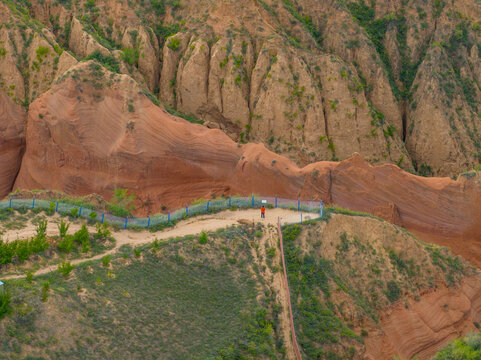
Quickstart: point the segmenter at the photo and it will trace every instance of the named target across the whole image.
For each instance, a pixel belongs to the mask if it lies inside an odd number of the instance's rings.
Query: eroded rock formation
[[[27,149],[15,187],[52,189],[79,195],[98,193],[110,198],[115,187],[129,188],[137,195],[141,203],[150,203],[152,207],[143,210],[159,211],[161,206],[178,207],[198,198],[209,198],[213,192],[218,195],[255,193],[305,199],[320,199],[341,206],[382,216],[428,238],[432,237],[446,241],[450,239],[481,240],[481,231],[479,227],[481,183],[479,175],[473,172],[461,177],[456,181],[446,178],[425,178],[406,173],[394,165],[372,166],[357,155],[343,162],[320,162],[301,168],[289,160],[269,151],[261,144],[240,145],[231,140],[222,131],[209,129],[171,116],[150,101],[127,75],[112,75],[93,61],[78,65],[31,105],[28,117],[27,138]],[[465,254],[460,246],[458,251]]]
[[[6,196],[11,190],[19,170],[25,148],[25,138],[26,114],[20,106],[15,104],[2,93],[0,91],[0,181],[0,198]]]

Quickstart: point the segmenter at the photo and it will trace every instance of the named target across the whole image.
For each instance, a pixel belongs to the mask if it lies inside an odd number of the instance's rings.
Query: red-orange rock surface
[[[0,92],[0,198],[8,194],[11,190],[19,169],[25,145],[25,136],[26,114],[22,108],[14,103],[2,92]]]
[[[421,296],[417,301],[409,298],[405,304],[401,302],[383,313],[381,323],[383,332],[367,338],[366,343],[366,358],[370,360],[391,360],[395,354],[404,359],[410,359],[416,356],[419,360],[429,359],[447,343],[468,333],[478,331],[472,323],[481,321],[481,279],[479,275],[474,277],[467,278],[460,287],[450,288],[443,287],[434,291]]]
[[[357,156],[342,162],[320,162],[300,169],[292,162],[267,150],[260,144],[238,145],[219,130],[213,130],[172,117],[143,95],[128,76],[95,73],[92,63],[82,63],[65,79],[31,104],[28,119],[26,152],[15,188],[39,188],[65,191],[70,194],[83,195],[95,192],[110,198],[115,187],[130,188],[143,204],[151,204],[142,211],[159,211],[162,205],[173,208],[184,205],[194,199],[215,194],[247,194],[254,193],[306,199],[322,199],[340,206],[381,215],[404,226],[425,238],[433,237],[436,241],[448,243],[455,251],[473,260],[469,247],[476,246],[481,238],[480,220],[481,212],[481,188],[479,175],[454,181],[448,178],[424,178],[409,174],[392,165],[373,167]],[[103,90],[98,90],[98,83],[104,81]],[[462,239],[471,245],[456,243]],[[86,76],[90,81],[79,81]]]

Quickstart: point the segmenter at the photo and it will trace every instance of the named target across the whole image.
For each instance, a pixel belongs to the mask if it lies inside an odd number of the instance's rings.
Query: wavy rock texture
[[[221,129],[236,141],[261,141],[271,150],[289,158],[301,166],[320,160],[345,160],[356,151],[372,164],[392,163],[421,174],[453,177],[479,164],[481,157],[481,145],[479,111],[481,102],[479,53],[481,48],[481,7],[476,0],[426,2],[418,0],[407,3],[399,0],[370,2],[348,1],[341,2],[304,0],[243,0],[227,2],[193,0],[176,2],[121,2],[110,0],[63,2],[52,0],[32,1],[26,4],[7,0],[2,0],[0,20],[4,26],[0,30],[0,61],[0,88],[16,101],[26,105],[45,91],[67,68],[58,64],[68,60],[70,65],[77,60],[61,54],[60,47],[70,50],[80,60],[96,51],[117,60],[119,72],[131,75],[138,84],[156,94],[162,102],[205,121],[208,127]],[[40,45],[49,48],[49,54],[36,57]],[[30,20],[29,15],[40,21],[46,28]]]
[[[342,358],[348,358],[348,349],[353,345],[356,349],[353,359],[390,360],[397,356],[403,359],[428,359],[449,341],[476,330],[476,325],[481,319],[481,273],[461,258],[455,258],[449,250],[421,242],[414,236],[387,222],[363,216],[348,216],[334,213],[328,222],[319,222],[304,226],[294,242],[300,254],[307,257],[321,258],[330,263],[330,279],[318,283],[329,286],[329,295],[320,292],[317,296],[320,303],[330,307],[336,315],[340,319],[358,334],[364,334],[364,341],[353,341],[351,337],[339,336],[336,342],[325,341],[321,347],[325,352],[334,351]],[[299,283],[295,281],[290,290],[295,299],[294,307],[299,341],[309,358],[314,358],[312,348],[318,326],[309,325],[309,318],[305,318],[302,312],[307,311],[297,296],[304,293],[298,290]],[[394,298],[389,290],[390,282],[396,284],[400,292]],[[306,281],[304,286],[316,288],[317,281]],[[286,255],[288,260],[297,259],[290,250]],[[288,240],[289,246],[293,246],[292,240]]]
[[[109,74],[93,62],[80,64],[31,105],[28,118],[27,135],[27,149],[15,187],[27,189],[38,188],[60,190],[72,194],[84,195],[95,192],[110,197],[115,187],[130,188],[143,203],[150,203],[152,207],[143,210],[159,211],[161,206],[178,207],[198,198],[218,194],[255,193],[305,199],[319,199],[356,210],[374,213],[401,224],[423,237],[451,244],[454,250],[477,262],[470,254],[470,246],[475,246],[481,238],[479,225],[481,210],[480,200],[481,186],[479,175],[472,173],[455,181],[448,178],[423,178],[405,172],[393,165],[371,166],[358,155],[344,162],[320,162],[301,168],[287,159],[268,151],[262,144],[237,145],[219,130],[213,130],[170,116],[143,95],[129,76]],[[470,244],[461,246],[451,240],[462,238]]]
[[[447,343],[468,333],[478,331],[474,323],[481,321],[481,276],[466,278],[459,288],[448,288],[444,286],[434,291],[422,295],[418,301],[409,298],[405,304],[400,303],[383,313],[381,323],[383,333],[366,339],[366,359],[373,360],[393,359],[394,354],[410,360],[415,356],[419,359],[429,359]]]
[[[0,198],[6,196],[11,190],[14,182],[19,170],[25,148],[25,138],[26,114],[22,108],[15,104],[2,93],[0,91],[0,181]]]

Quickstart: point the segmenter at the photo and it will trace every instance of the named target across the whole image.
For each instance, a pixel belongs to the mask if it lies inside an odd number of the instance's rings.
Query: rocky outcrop
[[[417,299],[409,298],[403,303],[399,303],[382,314],[381,326],[383,331],[367,339],[366,344],[366,360],[390,360],[396,355],[406,359],[417,358],[422,360],[431,358],[439,350],[449,342],[469,333],[478,331],[474,324],[481,322],[481,275],[464,279],[461,286],[454,288],[442,286],[434,291],[429,291]]]
[[[78,19],[74,17],[71,22],[71,31],[69,39],[69,48],[76,54],[80,57],[86,57],[96,51],[98,51],[105,56],[110,54],[109,50],[97,42],[93,37],[83,29],[82,25]]]
[[[25,138],[26,114],[22,108],[14,103],[6,96],[0,92],[0,179],[0,198],[6,196],[12,189],[15,180],[19,170],[25,148]]]
[[[178,207],[198,198],[218,194],[255,193],[305,199],[322,199],[344,207],[376,214],[403,225],[425,239],[433,235],[438,242],[456,239],[472,240],[473,247],[481,237],[481,231],[479,227],[481,186],[479,174],[462,176],[456,181],[446,178],[424,178],[407,173],[393,165],[371,166],[358,155],[343,162],[320,162],[301,168],[287,159],[269,151],[261,144],[238,145],[219,130],[211,130],[170,116],[141,93],[130,77],[123,75],[111,75],[93,62],[79,64],[46,93],[31,105],[28,117],[27,149],[15,187],[23,189],[52,189],[78,195],[96,193],[110,197],[115,187],[130,188],[142,202],[151,202],[151,211],[159,211],[161,206]],[[452,244],[454,250],[470,259],[469,246]]]

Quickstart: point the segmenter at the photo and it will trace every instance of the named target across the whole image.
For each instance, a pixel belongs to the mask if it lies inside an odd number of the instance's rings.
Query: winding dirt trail
[[[205,231],[212,231],[241,223],[263,222],[266,225],[271,224],[276,226],[278,217],[282,224],[301,222],[301,213],[289,210],[277,208],[277,209],[267,209],[265,219],[260,219],[260,214],[258,209],[253,209],[234,211],[226,211],[215,214],[203,215],[187,219],[180,222],[174,227],[159,232],[141,231],[123,230],[112,232],[112,236],[116,239],[116,244],[114,248],[103,253],[89,258],[76,259],[71,261],[71,265],[77,265],[82,263],[101,259],[104,256],[115,253],[122,245],[129,245],[136,246],[152,242],[156,240],[165,240],[174,237],[182,237],[188,235],[195,235]],[[30,223],[26,227],[20,230],[10,230],[5,232],[2,236],[3,240],[8,242],[17,239],[22,239],[34,236],[36,227]],[[52,236],[59,234],[55,219],[58,220],[58,216],[48,219],[47,235]],[[35,271],[35,276],[52,272],[57,270],[57,263]],[[2,280],[16,279],[25,277],[25,274],[2,276]],[[69,233],[77,231],[82,225],[82,223],[71,223]],[[306,220],[317,217],[317,214],[303,213],[303,219]],[[89,227],[89,231],[95,231],[94,227]]]

